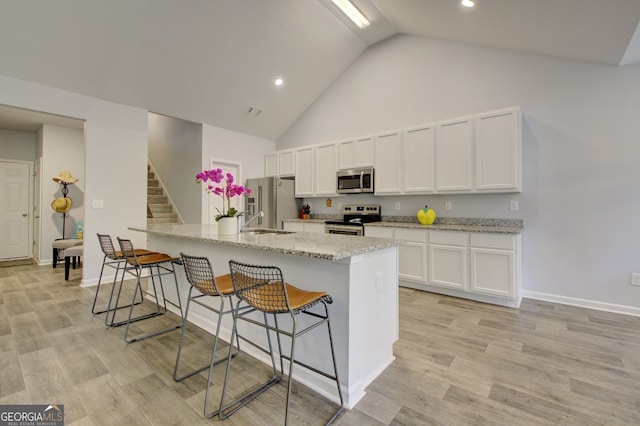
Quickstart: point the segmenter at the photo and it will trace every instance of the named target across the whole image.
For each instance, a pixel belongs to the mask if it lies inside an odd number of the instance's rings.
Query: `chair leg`
[[[289,362],[289,369],[288,373],[289,375],[287,387],[287,392],[285,412],[285,420],[284,424],[287,426],[288,424],[289,407],[293,377],[294,358],[297,323],[295,316],[291,314],[292,321],[292,325],[291,346]]]
[[[70,263],[70,257],[65,257],[65,281],[68,281],[69,277]],[[74,270],[75,268],[75,260],[74,262]]]
[[[225,405],[226,389],[227,389],[230,367],[232,356],[232,345],[229,345],[229,354],[227,358],[227,369],[226,369],[220,406],[218,415],[220,420],[224,420],[233,414],[242,407],[256,398],[261,394],[280,381],[282,376],[278,374],[273,353],[273,349],[268,331],[266,319],[266,314],[264,314],[265,327],[267,332],[267,338],[269,346],[269,352],[272,358],[272,364],[274,375],[271,379],[266,382],[247,392],[233,401]],[[233,317],[233,323],[232,334],[230,339],[231,343],[237,334],[237,320],[240,310],[241,301],[237,302]],[[256,344],[252,344],[265,352],[268,352]],[[230,409],[229,412],[225,410]]]
[[[126,343],[131,343],[181,328],[182,322],[178,325],[168,327],[168,328],[156,331],[130,339],[128,336],[130,324],[133,322],[161,315],[167,312],[166,305],[167,301],[164,292],[162,283],[161,274],[159,275],[160,293],[162,295],[164,310],[161,310],[160,304],[158,298],[158,293],[155,281],[152,266],[149,270],[154,291],[154,295],[156,300],[156,312],[151,313],[132,318],[132,316],[136,294],[138,290],[142,293],[141,280],[141,272],[138,267],[136,270],[137,277],[136,284],[136,289],[134,292],[133,298],[129,312],[129,316],[126,321],[126,325],[124,339]],[[184,317],[180,300],[179,292],[177,293],[178,303],[177,307],[180,309],[180,313],[183,319]],[[177,289],[177,278],[174,269],[172,265],[172,271]],[[160,269],[158,266],[158,271],[160,274]]]
[[[332,417],[327,424],[328,425],[332,423],[340,414],[344,408],[344,401],[339,379],[336,360],[333,341],[328,309],[327,305],[323,301],[323,305],[325,310],[325,315],[327,319],[326,323],[328,328],[328,333],[333,365],[334,371],[334,375],[339,397],[340,402],[340,406],[339,408]]]
[[[54,247],[53,249],[52,258],[52,267],[56,269],[58,257],[58,249]]]

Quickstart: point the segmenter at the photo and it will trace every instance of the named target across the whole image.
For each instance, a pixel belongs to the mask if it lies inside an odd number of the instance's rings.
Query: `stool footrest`
[[[210,418],[219,415],[220,420],[224,420],[233,414],[245,405],[252,401],[271,387],[280,382],[282,375],[278,374],[267,382],[250,391],[226,405],[221,407],[217,412],[212,413]],[[232,409],[225,413],[225,410],[233,407]]]

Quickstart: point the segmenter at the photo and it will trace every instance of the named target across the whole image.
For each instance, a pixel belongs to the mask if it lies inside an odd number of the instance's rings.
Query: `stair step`
[[[148,187],[159,187],[159,180],[157,179],[148,179],[147,184]]]
[[[172,213],[173,209],[171,205],[169,204],[150,204],[148,205],[153,214],[162,213]]]
[[[164,224],[173,223],[178,224],[177,219],[173,218],[159,218],[156,217],[152,218],[148,218],[147,220],[147,224]]]
[[[155,179],[155,173],[152,171],[148,170],[148,179],[151,180]]]
[[[148,195],[147,198],[147,203],[150,204],[168,204],[168,197],[164,195]]]
[[[154,212],[153,214],[153,218],[172,218],[176,220],[177,222],[177,213],[169,212],[165,212],[157,213],[159,212]]]
[[[164,195],[163,189],[159,187],[148,187],[147,191],[147,195]]]

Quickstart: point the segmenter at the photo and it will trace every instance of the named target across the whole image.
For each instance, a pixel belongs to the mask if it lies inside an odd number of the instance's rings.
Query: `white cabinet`
[[[399,246],[399,279],[419,283],[427,283],[427,245],[428,231],[399,228],[395,230],[395,238],[402,241]]]
[[[521,112],[515,108],[477,114],[475,124],[475,187],[477,191],[496,192],[502,191],[506,192],[521,191]]]
[[[399,194],[402,190],[402,142],[401,131],[378,135],[375,140],[375,194]]]
[[[295,150],[293,149],[278,151],[278,175],[282,177],[287,176],[294,176],[296,171],[295,164]]]
[[[519,263],[517,259],[519,235],[470,234],[470,291],[491,296],[502,296],[510,298],[516,297],[517,268]]]
[[[316,146],[315,159],[315,195],[335,195],[337,184],[336,180],[337,162],[337,143],[330,143],[328,144],[321,144]]]
[[[295,150],[295,197],[314,196],[314,146],[307,146]]]
[[[473,129],[473,118],[467,117],[440,123],[438,126],[438,132],[436,146],[436,164],[437,176],[436,187],[439,192],[466,192],[471,191],[473,187],[472,183]]]
[[[279,171],[278,168],[278,152],[274,152],[265,155],[265,176],[269,177],[270,176],[278,176]]]
[[[429,237],[429,283],[432,285],[461,290],[467,290],[467,237],[467,233],[445,232],[431,231]]]
[[[315,222],[293,221],[284,221],[283,226],[284,231],[297,232],[306,232],[325,233],[325,224],[322,222]]]
[[[434,125],[426,125],[410,129],[404,130],[403,141],[402,165],[403,173],[403,192],[408,194],[413,193],[432,193],[435,189],[434,177],[435,175],[435,149],[436,131]]]
[[[394,239],[394,228],[389,227],[369,226],[365,225],[365,236],[370,237],[383,238],[387,238]]]
[[[362,137],[350,140],[342,141],[338,143],[338,169],[341,170],[362,167],[373,166],[374,162],[374,158],[373,137]]]
[[[307,222],[303,223],[303,229],[305,232],[324,233],[325,233],[325,224],[322,222]]]

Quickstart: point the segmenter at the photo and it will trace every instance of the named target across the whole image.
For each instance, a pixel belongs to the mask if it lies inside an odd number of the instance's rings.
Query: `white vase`
[[[237,234],[238,230],[237,221],[237,217],[223,217],[217,222],[218,230],[218,235],[230,235]]]

